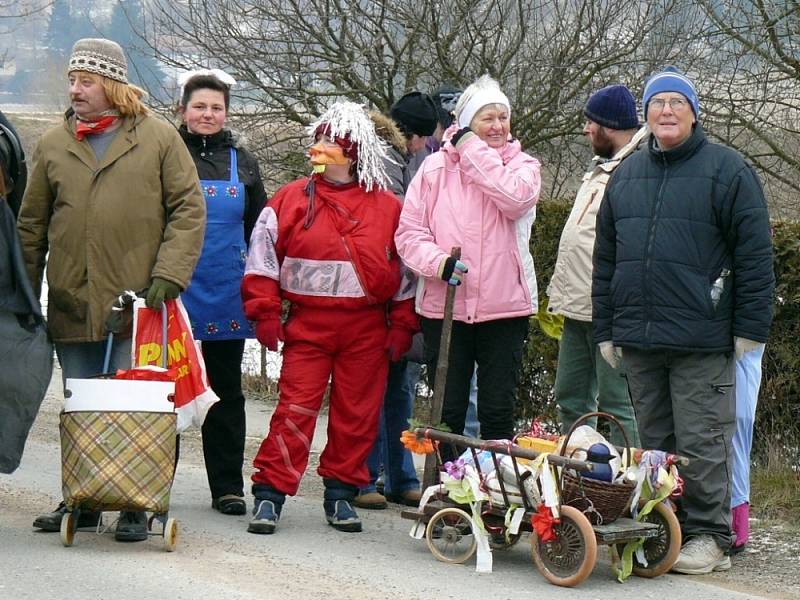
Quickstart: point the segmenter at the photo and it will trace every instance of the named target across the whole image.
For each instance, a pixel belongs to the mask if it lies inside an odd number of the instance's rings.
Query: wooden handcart
[[[480,516],[493,550],[511,547],[520,539],[522,533],[529,532],[533,562],[544,577],[555,585],[570,587],[578,584],[590,575],[596,563],[598,545],[616,545],[620,554],[627,543],[642,538],[646,567],[634,556],[632,573],[644,577],[656,577],[669,570],[677,558],[681,545],[681,535],[678,521],[671,507],[665,503],[658,503],[651,512],[639,520],[630,519],[629,513],[606,524],[593,525],[582,510],[564,503],[560,505],[560,520],[553,525],[554,539],[545,542],[537,535],[532,519],[538,508],[532,505],[524,490],[524,478],[531,472],[521,467],[520,460],[532,461],[538,458],[539,452],[510,443],[498,444],[426,428],[418,428],[413,431],[419,438],[470,449],[476,470],[480,473],[479,452],[489,451],[495,468],[499,470],[502,456],[510,456],[525,513],[516,533],[511,533],[506,523],[507,508],[520,501],[518,496],[512,504],[502,477],[497,478],[504,503],[486,501],[479,504]],[[455,503],[445,491],[439,491],[420,509],[403,510],[401,516],[425,525],[425,539],[432,554],[441,562],[463,563],[476,553],[477,540],[472,530],[471,505]],[[560,468],[561,472],[585,473],[592,470],[592,464],[551,453],[547,458],[550,464]],[[560,499],[562,490],[561,476],[556,480]],[[442,471],[441,455],[437,450],[439,467]]]

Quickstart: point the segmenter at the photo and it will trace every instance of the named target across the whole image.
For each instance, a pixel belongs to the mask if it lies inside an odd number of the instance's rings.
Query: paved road
[[[7,600],[48,599],[73,600],[141,600],[145,598],[239,600],[282,598],[369,599],[452,598],[456,599],[567,598],[634,600],[671,598],[717,600],[761,597],[722,589],[701,578],[668,575],[652,580],[633,578],[622,586],[613,578],[605,551],[589,579],[573,590],[548,585],[531,563],[527,538],[508,551],[495,554],[493,573],[476,574],[473,560],[465,565],[448,565],[435,561],[424,543],[408,537],[409,522],[400,519],[397,506],[385,511],[362,511],[365,533],[344,535],[326,525],[321,511],[321,489],[316,474],[309,471],[300,496],[288,500],[278,532],[272,536],[258,536],[246,533],[247,517],[222,516],[210,509],[198,437],[188,433],[182,440],[181,459],[173,489],[171,513],[181,524],[177,551],[169,555],[162,550],[160,537],[136,544],[117,544],[111,535],[78,532],[73,548],[62,547],[59,535],[34,532],[30,525],[36,514],[52,507],[60,496],[60,465],[56,422],[61,399],[55,386],[36,422],[20,469],[12,475],[0,475],[0,598]],[[268,407],[252,405],[248,453],[251,457],[265,428]],[[318,449],[325,438],[320,434],[313,445]]]

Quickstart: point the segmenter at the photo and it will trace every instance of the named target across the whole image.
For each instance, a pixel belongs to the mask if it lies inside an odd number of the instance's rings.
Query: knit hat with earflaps
[[[72,49],[68,67],[68,73],[75,71],[84,71],[100,75],[128,85],[127,72],[127,62],[123,51],[119,44],[111,40],[99,38],[84,38],[76,42]]]
[[[384,166],[384,160],[388,158],[388,145],[376,133],[374,125],[363,106],[352,102],[344,101],[335,103],[322,115],[307,127],[308,135],[314,138],[320,133],[324,133],[342,147],[345,155],[356,163],[358,183],[370,192],[375,185],[383,189],[388,189],[388,179]]]

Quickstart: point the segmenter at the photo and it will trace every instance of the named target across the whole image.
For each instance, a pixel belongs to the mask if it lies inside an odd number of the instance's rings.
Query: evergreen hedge
[[[800,464],[800,223],[777,222],[773,224],[776,285],[773,325],[766,348],[754,439],[754,458],[758,460],[766,456],[768,450],[777,450],[794,464]],[[558,342],[544,334],[536,320],[531,319],[529,340],[526,345],[518,392],[517,419],[523,429],[534,417],[556,428],[558,420],[553,391],[558,351]],[[571,209],[571,202],[551,201],[539,202],[530,247],[534,260],[539,288],[540,303],[545,300],[545,291],[553,272],[561,232]]]

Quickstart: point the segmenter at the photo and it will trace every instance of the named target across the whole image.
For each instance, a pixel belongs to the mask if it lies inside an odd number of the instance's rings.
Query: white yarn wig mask
[[[485,74],[467,87],[459,98],[455,110],[456,119],[460,128],[469,127],[476,114],[485,106],[493,104],[499,104],[507,107],[510,119],[511,110],[510,103],[507,97],[501,90],[497,81]]]
[[[313,139],[320,127],[325,125],[325,132],[331,138],[348,138],[352,142],[358,145],[358,156],[356,170],[359,184],[368,192],[375,186],[384,189],[388,189],[388,177],[385,170],[384,162],[389,156],[387,143],[378,136],[375,130],[374,124],[363,106],[353,102],[344,101],[335,103],[315,121],[307,127],[307,133]]]

